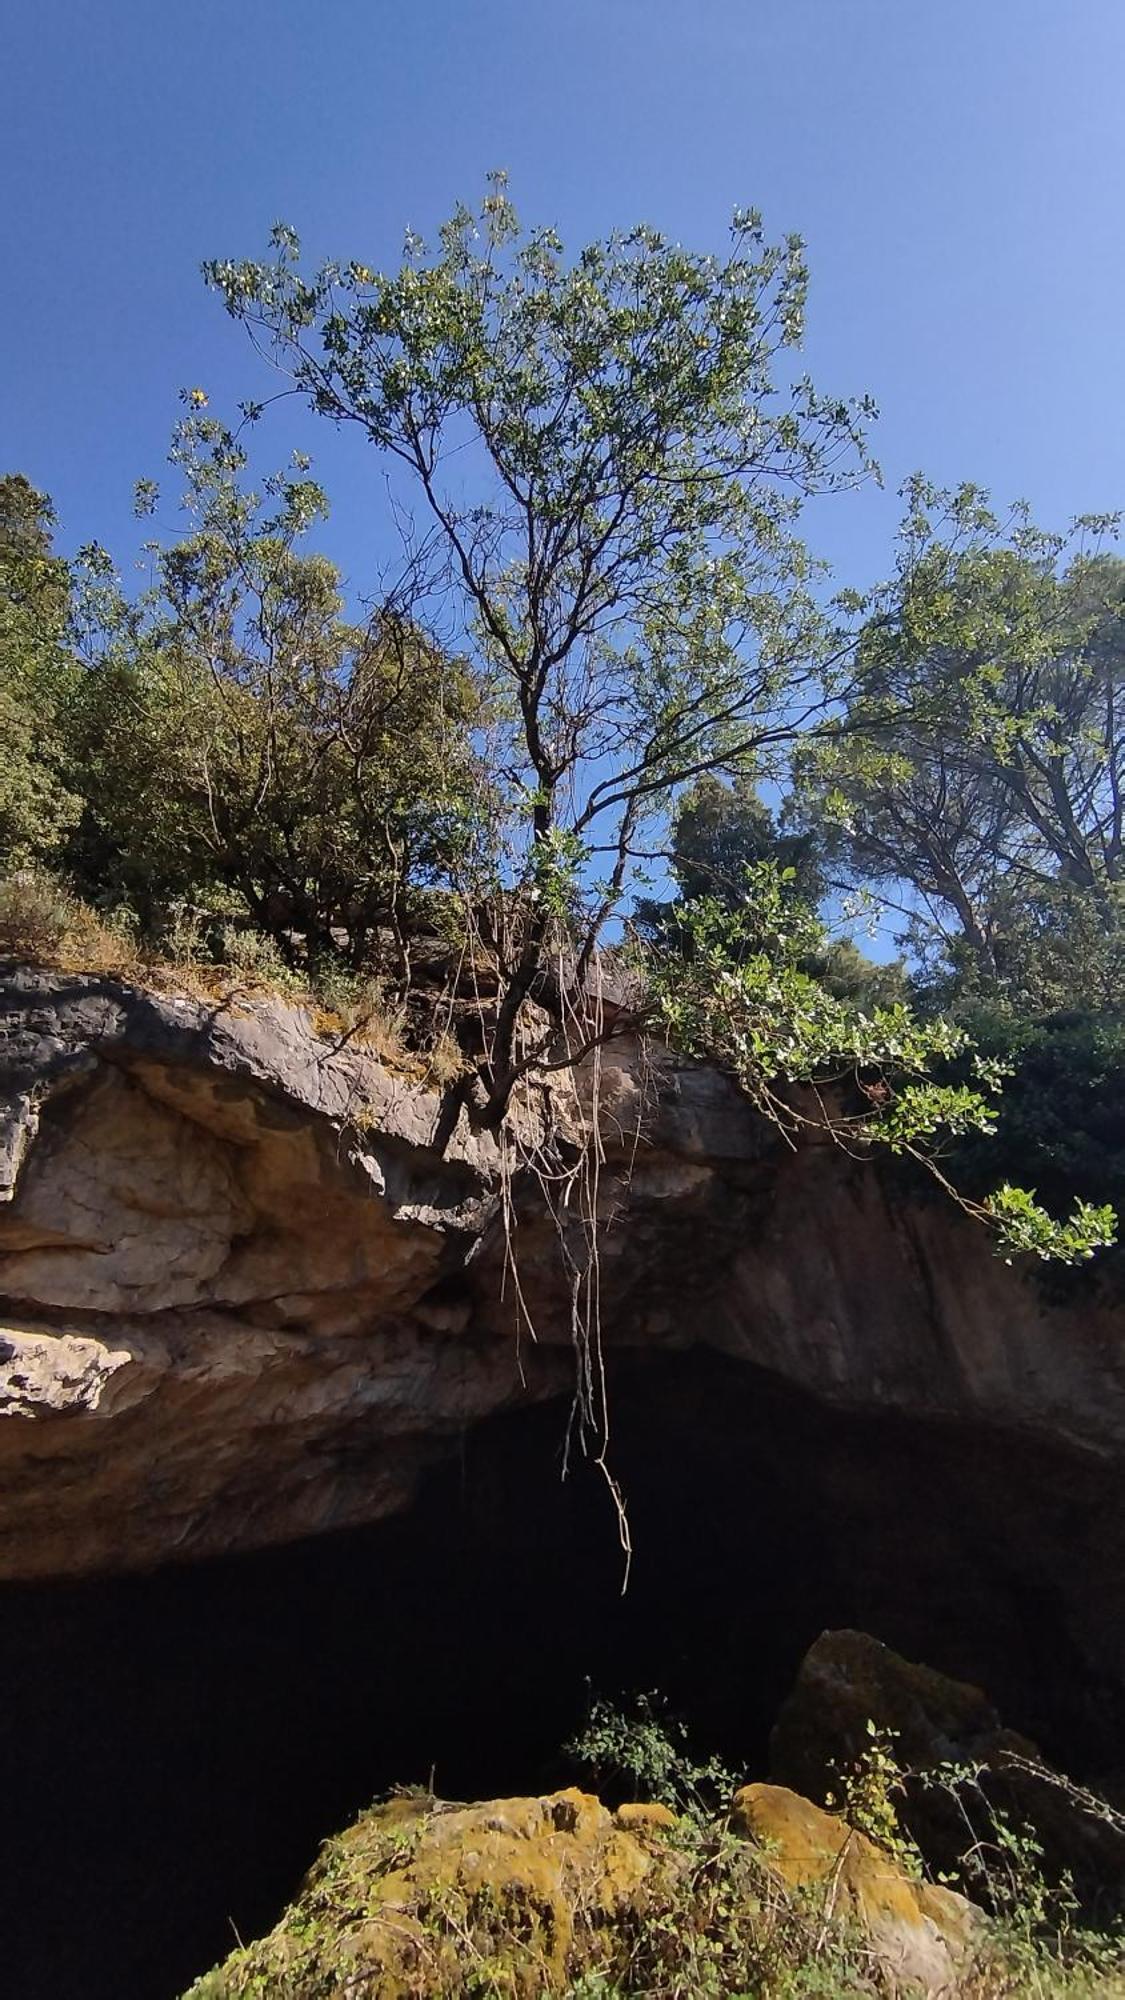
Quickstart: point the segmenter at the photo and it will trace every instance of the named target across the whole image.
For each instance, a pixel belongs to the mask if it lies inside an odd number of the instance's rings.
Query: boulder
[[[292,2000],[413,2000],[413,1996],[501,1992],[519,2000],[568,1991],[585,1975],[591,1991],[644,1990],[694,1991],[692,1966],[702,1969],[710,1993],[729,1975],[741,1984],[757,1965],[779,1969],[779,1954],[798,1978],[818,1958],[818,1977],[836,1963],[850,1972],[847,1992],[937,1996],[953,1993],[958,1970],[971,1961],[982,1925],[978,1914],[958,1895],[912,1881],[845,1823],[786,1791],[758,1784],[738,1793],[730,1822],[748,1843],[742,1855],[724,1844],[719,1829],[688,1828],[665,1809],[609,1809],[579,1789],[462,1807],[403,1797],[371,1810],[325,1848],[297,1898],[265,1940],[239,1949],[191,1988],[188,2000],[234,2000],[274,1992]]]
[[[745,1786],[734,1796],[734,1826],[764,1845],[779,1876],[791,1889],[824,1891],[826,1916],[859,1929],[878,1957],[884,1990],[948,1994],[956,1991],[960,1972],[968,1966],[984,1930],[980,1915],[966,1899],[948,1889],[910,1876],[871,1840],[839,1818],[787,1788],[762,1783]]]
[[[823,1632],[803,1659],[794,1688],[782,1708],[769,1745],[771,1776],[819,1801],[840,1798],[843,1778],[872,1747],[871,1725],[891,1736],[891,1751],[902,1773],[902,1790],[894,1801],[903,1826],[933,1871],[957,1870],[967,1849],[979,1840],[981,1856],[999,1860],[993,1845],[997,1813],[1013,1828],[1029,1830],[1042,1849],[1045,1871],[1053,1878],[1069,1872],[1082,1892],[1118,1890],[1125,1877],[1125,1818],[1101,1798],[1054,1770],[1031,1740],[1006,1727],[982,1689],[907,1660],[866,1633],[844,1630]]]

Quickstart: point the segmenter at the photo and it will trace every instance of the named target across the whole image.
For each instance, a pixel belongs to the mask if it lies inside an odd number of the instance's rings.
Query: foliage
[[[980,1199],[999,1176],[1032,1185],[1046,1205],[1058,1209],[1077,1197],[1089,1203],[1110,1202],[1120,1214],[1125,1208],[1125,1026],[1120,1013],[1066,1012],[1034,1021],[997,1007],[968,1009],[962,1018],[981,1055],[1002,1065],[1006,1073],[993,1136],[965,1133],[952,1148],[945,1165],[965,1193]],[[964,1073],[959,1059],[952,1064],[950,1074]]]
[[[357,260],[304,274],[294,232],[276,228],[272,263],[211,262],[207,279],[319,412],[360,429],[407,481],[408,502],[429,520],[405,551],[417,598],[453,627],[493,692],[497,716],[489,767],[505,775],[497,843],[514,920],[499,951],[503,990],[484,1079],[498,1120],[522,1067],[515,1053],[519,1008],[533,989],[548,994],[562,917],[573,945],[571,989],[579,995],[598,938],[622,899],[644,828],[696,774],[765,758],[826,702],[825,631],[809,589],[813,566],[793,527],[802,496],[847,485],[863,474],[862,408],[776,381],[776,362],[801,339],[807,277],[799,238],[767,245],[756,212],[737,213],[727,258],[691,253],[645,226],[588,246],[569,262],[553,230],[523,231],[498,177],[477,215],[457,208],[432,250],[411,236],[401,268],[386,275]]]
[[[912,1783],[952,1807],[961,1827],[961,1852],[954,1868],[943,1876],[990,1913],[991,1924],[981,1964],[982,1978],[996,1982],[990,1990],[1037,1996],[1115,1994],[1125,1990],[1125,1931],[1119,1894],[1114,1896],[1111,1912],[1096,1928],[1080,1902],[1069,1872],[1046,1874],[1044,1845],[1032,1827],[1019,1821],[994,1797],[988,1783],[990,1773],[983,1765],[944,1762],[929,1770],[910,1773]],[[1009,1761],[1035,1776],[1050,1778],[1067,1795],[1070,1807],[1122,1825],[1120,1815],[1102,1799],[1041,1766],[1011,1755]]]
[[[906,1789],[896,1750],[897,1733],[869,1719],[867,1725],[868,1745],[850,1768],[840,1774],[839,1808],[848,1822],[891,1856],[906,1874],[921,1875],[923,1866],[919,1848],[901,1824],[896,1801]],[[831,1795],[826,1803],[834,1806],[836,1799]]]
[[[621,1791],[629,1798],[656,1802],[697,1820],[709,1817],[728,1804],[739,1781],[715,1756],[698,1763],[691,1754],[685,1726],[669,1714],[656,1691],[635,1696],[631,1709],[623,1709],[600,1697],[594,1698],[584,1727],[566,1747],[566,1754],[587,1774],[603,1796],[615,1797]]]
[[[414,932],[439,891],[458,912],[462,944],[489,987],[471,1063],[437,1037],[432,1071],[481,1123],[501,1125],[520,1077],[571,1065],[607,1032],[596,998],[595,952],[672,819],[673,903],[640,907],[655,1020],[682,1048],[723,1059],[790,1139],[815,1126],[865,1154],[875,1143],[924,1164],[949,1191],[948,1146],[993,1132],[1001,1069],[951,1017],[973,993],[1027,1005],[1064,990],[1079,961],[1104,994],[1116,991],[1121,965],[1120,613],[1125,572],[1100,546],[1109,521],[1087,523],[1077,540],[1043,534],[1021,511],[1001,525],[973,487],[945,496],[915,481],[894,578],[870,599],[842,598],[836,626],[819,605],[815,566],[796,531],[802,501],[865,476],[864,406],[829,399],[785,374],[803,329],[807,275],[799,239],[768,243],[755,212],[738,212],[726,256],[695,254],[642,227],[568,255],[552,230],[523,230],[498,179],[475,216],[459,207],[431,250],[414,237],[388,274],[356,261],[305,274],[293,232],[277,228],[269,263],[211,263],[207,279],[317,410],[365,435],[389,466],[404,568],[362,623],[348,617],[336,568],[306,546],[327,505],[301,454],[254,489],[246,441],[260,405],[232,430],[191,390],[171,449],[189,530],[149,542],[150,588],[130,599],[96,546],[68,567],[52,553],[50,505],[15,475],[0,485],[0,706],[13,749],[0,778],[0,860],[55,867],[66,895],[115,914],[146,951],[325,993],[338,972],[356,982],[356,1007],[324,1008],[349,1036],[377,1018],[388,1049],[402,1054]],[[877,968],[812,916],[832,866],[891,900],[906,879],[922,1012],[906,1006],[901,968]],[[1102,1192],[1083,1188],[1069,1222],[1056,1222],[1012,1173],[993,1196],[957,1195],[1011,1250],[1081,1260],[1113,1230]],[[778,781],[796,744],[800,801],[777,822],[758,789]],[[65,911],[39,948],[62,952]],[[142,512],[161,505],[153,482],[141,482]]]
[[[1076,1200],[1069,1221],[1059,1224],[1038,1203],[1033,1192],[1005,1182],[988,1197],[987,1210],[996,1223],[1002,1248],[1011,1255],[1030,1252],[1044,1259],[1056,1259],[1064,1263],[1075,1263],[1090,1256],[1094,1249],[1116,1241],[1116,1213],[1110,1205]]]
[[[361,628],[345,622],[337,572],[323,557],[302,552],[301,541],[325,512],[325,499],[299,456],[256,491],[246,483],[247,453],[228,427],[203,413],[198,396],[175,436],[171,460],[184,477],[191,533],[170,545],[149,544],[155,585],[139,609],[107,593],[101,614],[99,654],[85,677],[74,748],[87,777],[87,814],[75,855],[79,877],[113,883],[148,919],[179,895],[211,903],[232,897],[231,914],[249,916],[288,964],[344,959],[362,967],[387,929],[400,946],[410,895],[448,865],[474,796],[466,731],[474,700],[467,676],[388,606]],[[159,497],[148,484],[142,503],[151,512]]]
[[[656,1016],[676,1048],[725,1061],[760,1108],[791,1138],[813,1128],[827,1131],[862,1155],[879,1145],[924,1165],[961,1204],[990,1225],[1006,1255],[1029,1250],[1067,1262],[1083,1260],[1114,1238],[1116,1218],[1112,1207],[1079,1200],[1067,1222],[1055,1221],[1024,1189],[1006,1184],[980,1203],[958,1194],[939,1164],[941,1149],[952,1139],[994,1131],[1003,1064],[972,1050],[967,1032],[949,1019],[922,1020],[901,1002],[864,1011],[839,1000],[806,968],[821,936],[817,918],[792,901],[776,868],[767,863],[746,871],[747,894],[737,907],[706,898],[684,905],[681,920],[690,949],[649,955],[648,976]],[[937,1081],[934,1068],[961,1056],[969,1063],[968,1081]]]
[[[678,799],[672,821],[669,864],[677,895],[671,903],[639,902],[632,921],[643,935],[669,935],[679,903],[710,897],[724,903],[737,903],[743,897],[746,869],[764,861],[776,864],[796,899],[814,908],[824,896],[824,882],[812,833],[783,834],[750,773],[741,774],[728,784],[711,772],[696,780]]]
[[[71,669],[66,644],[70,604],[70,581],[67,565],[52,552],[54,513],[49,501],[19,474],[0,477],[0,743],[0,865],[17,866],[54,855],[79,813],[80,801],[68,785],[57,717]]]
[[[1115,518],[1091,516],[1065,536],[1040,530],[1022,507],[1001,523],[976,487],[941,493],[918,479],[910,483],[895,575],[865,603],[854,685],[838,736],[810,745],[798,760],[804,824],[825,837],[849,880],[874,883],[892,899],[905,896],[906,939],[925,965],[950,967],[1033,1008],[1060,1004],[1075,987],[1111,998],[1122,966],[1121,883],[1125,864],[1124,565],[1102,547]]]
[[[630,927],[651,946],[688,948],[688,929],[679,921],[683,905],[709,899],[730,910],[739,907],[746,896],[746,871],[767,863],[775,868],[779,891],[787,903],[812,909],[825,898],[826,885],[817,841],[811,833],[783,831],[746,774],[729,785],[708,773],[681,795],[674,814],[669,860],[678,895],[665,903],[643,898],[635,907]],[[832,938],[823,930],[802,965],[837,998],[859,1004],[878,1004],[906,998],[905,979],[901,964],[880,965],[868,959],[849,938]]]

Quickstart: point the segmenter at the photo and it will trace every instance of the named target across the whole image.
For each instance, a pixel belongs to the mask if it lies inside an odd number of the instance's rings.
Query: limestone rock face
[[[555,1229],[534,1174],[511,1182],[520,1291],[535,1330],[521,1329],[504,1227],[500,1152],[464,1111],[439,1146],[442,1098],[422,1081],[391,1072],[354,1039],[321,1033],[300,1009],[235,993],[222,1002],[159,996],[101,978],[18,971],[0,980],[0,1578],[28,1578],[118,1570],[254,1547],[377,1518],[407,1503],[422,1469],[482,1416],[567,1392],[573,1380],[571,1304]],[[1125,1448],[1125,1346],[1120,1309],[1096,1299],[1063,1311],[992,1256],[984,1236],[939,1204],[912,1209],[889,1199],[877,1176],[825,1146],[790,1155],[726,1078],[704,1067],[653,1063],[621,1043],[559,1097],[563,1135],[596,1118],[605,1151],[597,1186],[573,1193],[570,1250],[584,1256],[583,1201],[599,1220],[601,1317],[609,1361],[707,1345],[839,1410],[985,1428],[1002,1439],[1051,1444],[1097,1482],[1106,1565],[1120,1531],[1120,1461]],[[539,1113],[532,1097],[520,1111],[522,1140],[535,1141]]]
[[[352,1048],[336,1049],[297,1011],[276,1006],[214,1008],[84,981],[29,974],[9,982],[0,1002],[7,1115],[0,1155],[0,1565],[0,1575],[45,1575],[134,1566],[265,1543],[374,1517],[404,1502],[435,1443],[520,1391],[514,1348],[494,1339],[465,1343],[468,1306],[441,1305],[441,1280],[461,1268],[492,1208],[496,1151],[462,1128],[440,1161],[429,1144],[439,1104]]]

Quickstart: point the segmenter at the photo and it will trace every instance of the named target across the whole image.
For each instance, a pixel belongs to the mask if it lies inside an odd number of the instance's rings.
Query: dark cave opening
[[[552,1404],[486,1422],[428,1477],[411,1512],[381,1525],[224,1561],[78,1585],[9,1586],[1,1601],[4,1990],[17,2000],[172,2000],[199,1972],[274,1921],[322,1839],[394,1782],[432,1782],[442,1797],[469,1799],[544,1788],[574,1779],[560,1747],[581,1721],[591,1694],[658,1689],[688,1724],[696,1744],[751,1776],[765,1774],[769,1730],[805,1649],[825,1626],[857,1625],[928,1664],[985,1684],[1007,1719],[1077,1773],[1103,1766],[1123,1717],[1111,1662],[1121,1645],[1119,1570],[1101,1482],[1077,1456],[956,1426],[840,1415],[719,1356],[696,1353],[624,1367],[613,1382],[613,1466],[627,1495],[636,1557],[626,1595],[611,1498],[599,1474],[581,1463],[559,1480],[566,1411]]]

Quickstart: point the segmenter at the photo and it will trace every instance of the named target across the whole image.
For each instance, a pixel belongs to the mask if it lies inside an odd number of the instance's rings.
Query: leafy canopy
[[[645,226],[587,247],[569,261],[554,230],[523,231],[498,177],[477,214],[458,208],[431,249],[411,236],[400,268],[384,274],[357,260],[304,273],[294,232],[276,228],[271,263],[209,263],[207,279],[318,412],[358,429],[401,470],[424,524],[408,530],[404,569],[426,614],[453,627],[494,698],[498,720],[488,761],[504,778],[497,874],[519,903],[489,1081],[501,1108],[514,1081],[514,1017],[549,959],[552,921],[565,912],[579,988],[599,936],[624,895],[641,830],[692,776],[776,750],[826,702],[825,629],[810,589],[812,563],[794,528],[802,498],[850,485],[868,470],[861,428],[869,407],[822,396],[808,380],[778,380],[777,363],[802,337],[807,276],[800,239],[767,244],[756,212],[737,213],[726,257],[689,252]]]
[[[326,499],[300,455],[256,488],[249,482],[246,448],[194,391],[170,456],[182,481],[188,533],[148,544],[153,585],[133,604],[104,578],[88,638],[90,661],[72,704],[69,734],[87,805],[69,856],[82,885],[103,893],[109,884],[148,921],[180,899],[216,906],[268,934],[289,963],[365,962],[384,930],[401,940],[411,900],[440,875],[461,838],[476,790],[466,731],[475,704],[469,679],[390,606],[360,625],[346,619],[336,567],[302,545],[327,512]],[[159,490],[147,480],[137,489],[140,512],[153,514]]]
[[[661,1024],[680,1049],[725,1061],[761,1110],[794,1142],[804,1132],[830,1129],[837,1140],[862,1157],[875,1145],[909,1157],[931,1172],[960,1206],[989,1226],[1006,1256],[1028,1251],[1065,1262],[1083,1261],[1116,1238],[1116,1214],[1111,1206],[1079,1198],[1065,1222],[1055,1219],[1028,1190],[1006,1183],[981,1202],[959,1192],[940,1164],[952,1141],[994,1132],[1006,1063],[975,1050],[967,1032],[947,1017],[921,1021],[902,1001],[863,1007],[836,996],[809,968],[824,945],[823,926],[797,902],[777,865],[764,862],[746,870],[744,897],[737,904],[708,896],[684,903],[680,915],[686,949],[653,957],[649,972]],[[939,1082],[933,1075],[960,1056],[967,1062],[969,1081]]]
[[[855,683],[839,735],[809,746],[799,760],[805,824],[827,838],[835,860],[850,881],[872,883],[907,912],[905,939],[920,960],[1036,1007],[1062,1004],[1096,980],[1111,1000],[1121,971],[1125,827],[1125,566],[1104,548],[1113,517],[1088,517],[1065,536],[1046,533],[1019,507],[1002,523],[976,488],[944,494],[916,480],[911,487],[895,577],[865,605]]]
[[[20,474],[0,477],[0,743],[0,854],[12,865],[55,854],[78,816],[81,802],[67,783],[58,719],[71,667],[67,644],[71,591],[68,565],[53,552],[54,513],[49,501]]]
[[[877,1141],[925,1161],[941,1180],[948,1142],[991,1132],[1001,1066],[971,1052],[962,1028],[910,1012],[898,968],[880,969],[830,938],[811,907],[842,885],[905,904],[911,953],[963,996],[968,982],[1023,1005],[1055,1000],[1081,970],[1112,995],[1123,964],[1122,566],[1103,553],[1104,518],[1072,538],[1047,536],[1019,511],[1002,524],[973,487],[946,495],[914,482],[894,576],[880,592],[824,610],[798,521],[803,502],[865,477],[867,403],[840,402],[789,372],[802,336],[807,278],[800,239],[767,242],[756,212],[738,212],[724,256],[691,252],[643,226],[568,255],[552,229],[523,230],[497,177],[476,214],[459,207],[430,247],[413,235],[390,272],[356,261],[305,271],[294,232],[279,225],[268,262],[208,264],[207,278],[301,397],[370,441],[388,469],[402,565],[373,610],[349,618],[336,568],[307,545],[327,506],[303,456],[254,487],[245,439],[263,406],[246,405],[237,431],[210,416],[203,391],[190,391],[170,456],[183,482],[188,531],[149,544],[150,589],[130,600],[96,548],[70,569],[52,554],[50,506],[17,476],[0,483],[0,713],[12,751],[0,776],[0,842],[7,862],[53,861],[90,897],[130,907],[150,932],[186,903],[264,935],[291,966],[343,959],[358,973],[396,952],[401,991],[410,987],[410,936],[434,887],[458,892],[474,979],[483,964],[496,993],[476,1068],[456,1082],[484,1122],[501,1123],[521,1077],[570,1065],[603,1031],[590,995],[598,947],[654,854],[670,857],[677,898],[642,908],[649,1014],[680,1047],[725,1059],[789,1137],[810,1121],[863,1151]],[[1085,1198],[1066,1224],[1009,1183],[984,1202],[959,1196],[1011,1246],[1080,1258],[1112,1232],[1110,1212]],[[777,823],[759,792],[794,763],[799,800]],[[141,511],[159,506],[157,488],[142,481]]]

